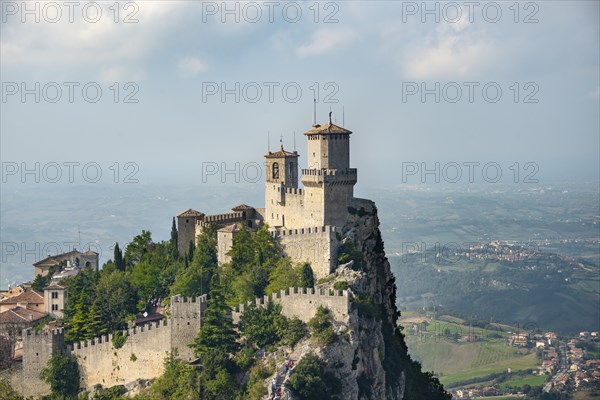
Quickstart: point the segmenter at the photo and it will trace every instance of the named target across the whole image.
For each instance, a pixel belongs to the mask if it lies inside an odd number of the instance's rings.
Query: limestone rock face
[[[395,352],[398,359],[403,360],[402,364],[406,365],[410,363],[403,340],[399,345],[391,343],[397,331],[396,320],[398,315],[395,303],[395,281],[383,248],[376,209],[373,202],[361,200],[362,210],[351,215],[350,221],[342,230],[342,243],[350,243],[364,255],[364,260],[356,260],[340,265],[334,273],[319,288],[329,289],[339,282],[346,282],[353,295],[351,311],[346,324],[335,324],[336,331],[340,334],[338,340],[330,346],[320,347],[309,340],[304,340],[291,355],[298,360],[311,350],[325,360],[329,369],[341,379],[343,388],[340,398],[349,400],[376,399],[402,400],[404,396],[406,373],[397,363],[385,363],[385,358],[390,356],[389,352]]]

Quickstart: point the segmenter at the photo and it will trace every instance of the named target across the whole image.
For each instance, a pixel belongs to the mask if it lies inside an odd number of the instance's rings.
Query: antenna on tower
[[[80,227],[78,224],[78,246],[81,250],[81,236]]]
[[[268,150],[269,154],[271,152],[270,149],[270,131],[268,131]]]
[[[293,150],[296,151],[296,133],[294,129],[293,140]]]
[[[316,115],[317,109],[316,98],[314,98],[314,120],[313,125],[316,125]]]

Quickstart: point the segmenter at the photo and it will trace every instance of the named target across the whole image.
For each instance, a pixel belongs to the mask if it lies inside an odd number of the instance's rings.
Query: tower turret
[[[285,151],[282,144],[280,150],[276,152],[270,152],[265,155],[266,167],[265,198],[265,222],[272,227],[278,227],[285,226],[286,222],[285,216],[286,194],[294,191],[298,192],[298,159],[299,155],[296,151],[292,152]]]
[[[302,182],[304,186],[305,210],[306,220],[317,226],[326,225],[343,226],[347,220],[348,208],[353,197],[353,188],[357,181],[357,170],[350,167],[350,137],[351,131],[333,124],[330,119],[330,124],[322,125],[314,124],[311,130],[304,132],[308,140],[308,169],[302,169]]]

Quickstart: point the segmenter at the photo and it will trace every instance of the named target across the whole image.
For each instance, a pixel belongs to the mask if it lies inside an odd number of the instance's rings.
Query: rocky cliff
[[[320,281],[317,287],[327,289],[347,287],[353,292],[353,299],[350,314],[346,324],[337,323],[335,328],[339,336],[337,341],[327,346],[317,346],[314,341],[305,340],[298,345],[291,354],[292,359],[301,360],[304,355],[312,351],[326,361],[328,370],[334,373],[342,382],[342,399],[388,399],[392,400],[449,399],[439,382],[428,373],[422,373],[419,364],[412,361],[408,354],[403,335],[397,321],[399,314],[395,304],[396,292],[395,280],[384,251],[384,246],[379,228],[379,221],[374,203],[366,200],[357,200],[354,207],[349,208],[351,217],[341,234],[342,249],[352,260],[338,267],[334,274]],[[290,393],[286,397],[293,398]]]

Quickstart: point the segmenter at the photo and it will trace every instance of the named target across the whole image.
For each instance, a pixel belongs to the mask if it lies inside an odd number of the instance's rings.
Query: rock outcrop
[[[327,289],[346,287],[353,293],[350,312],[347,324],[335,323],[338,341],[325,347],[317,345],[309,339],[301,342],[290,355],[297,363],[305,355],[314,352],[327,362],[328,370],[332,371],[342,382],[341,400],[370,399],[410,400],[425,399],[449,399],[439,382],[428,373],[422,373],[419,364],[410,359],[401,329],[397,323],[399,314],[395,304],[396,292],[395,279],[384,251],[376,208],[372,201],[358,200],[355,208],[350,208],[351,218],[341,232],[342,250],[350,253],[352,260],[339,266],[333,274],[319,282],[316,288]],[[294,398],[288,393],[289,398]]]

